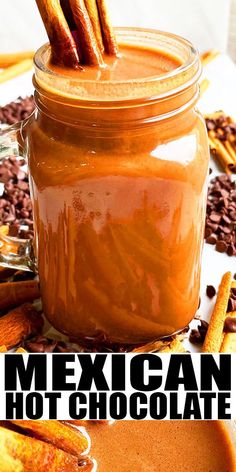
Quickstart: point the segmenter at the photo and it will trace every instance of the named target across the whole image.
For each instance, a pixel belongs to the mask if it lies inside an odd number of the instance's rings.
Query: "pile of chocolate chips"
[[[214,131],[216,134],[216,138],[222,141],[227,141],[229,140],[234,142],[236,137],[236,124],[232,122],[230,117],[226,116],[223,113],[216,118],[207,118],[205,119],[208,132],[209,131]]]
[[[31,203],[29,187],[28,177],[23,167],[26,162],[22,159],[18,160],[16,157],[11,157],[3,161],[0,165],[0,182],[4,185],[0,194],[0,226],[5,225],[9,225],[9,236],[18,236],[22,238],[33,238],[34,233],[33,228],[32,203]]]
[[[33,111],[35,109],[35,105],[33,96],[29,96],[24,98],[20,97],[15,101],[8,104],[2,107],[0,107],[0,125],[3,124],[11,125],[16,123],[27,118]]]
[[[221,175],[211,180],[208,191],[206,224],[205,229],[205,238],[207,243],[210,244],[215,245],[217,252],[226,253],[230,256],[236,255],[236,183],[232,180],[230,175]]]

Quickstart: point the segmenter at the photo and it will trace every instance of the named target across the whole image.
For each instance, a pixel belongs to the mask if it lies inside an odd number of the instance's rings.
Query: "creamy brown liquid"
[[[37,251],[42,299],[45,314],[56,328],[83,341],[85,337],[93,338],[102,332],[108,340],[115,343],[142,343],[174,332],[186,326],[195,314],[199,301],[200,269],[205,213],[206,179],[208,168],[208,147],[204,123],[191,108],[184,113],[165,121],[148,126],[142,124],[142,116],[159,115],[183,105],[183,94],[156,104],[149,110],[146,104],[131,108],[121,109],[113,102],[110,110],[81,108],[57,103],[56,96],[50,103],[42,96],[49,114],[40,114],[29,130],[29,162],[33,195]],[[175,69],[179,64],[178,59],[151,50],[123,47],[121,58],[114,61],[110,71],[110,77],[123,80],[143,76],[157,75]],[[88,68],[81,75],[90,79],[99,70]]]
[[[88,428],[91,439],[91,454],[96,459],[98,472],[219,472],[236,472],[235,449],[225,425],[219,421],[118,421],[111,425],[93,425]]]
[[[120,57],[116,57],[105,55],[104,58],[104,67],[83,66],[83,70],[72,71],[72,70],[50,65],[51,69],[58,73],[82,80],[122,81],[140,79],[155,76],[159,76],[175,69],[181,65],[181,63],[179,59],[173,56],[168,55],[154,49],[148,49],[140,47],[136,48],[128,45],[120,45],[119,48]]]

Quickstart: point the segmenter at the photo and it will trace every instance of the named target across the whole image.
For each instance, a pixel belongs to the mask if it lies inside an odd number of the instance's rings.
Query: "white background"
[[[184,36],[193,41],[200,50],[215,48],[225,52],[227,45],[230,4],[230,0],[107,0],[112,18],[114,24],[118,26],[138,26],[155,28],[173,32]],[[47,40],[42,23],[38,13],[35,0],[0,0],[0,53],[18,50],[31,49],[36,49]]]

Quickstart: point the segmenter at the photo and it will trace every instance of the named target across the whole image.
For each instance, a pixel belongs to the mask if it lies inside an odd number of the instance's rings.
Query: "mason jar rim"
[[[118,80],[104,81],[106,80],[92,80],[80,78],[78,72],[78,79],[61,74],[54,70],[50,69],[47,64],[50,56],[50,48],[49,44],[43,45],[36,53],[34,58],[35,72],[34,81],[35,85],[48,94],[51,98],[56,95],[58,101],[67,99],[86,102],[86,106],[90,103],[98,102],[107,106],[110,102],[128,102],[151,101],[164,98],[183,91],[197,82],[201,73],[201,67],[198,50],[194,47],[190,41],[175,34],[158,30],[130,27],[120,27],[115,29],[116,36],[119,44],[125,44],[152,48],[158,52],[172,53],[174,57],[180,59],[181,65],[171,71],[161,74],[138,79]]]

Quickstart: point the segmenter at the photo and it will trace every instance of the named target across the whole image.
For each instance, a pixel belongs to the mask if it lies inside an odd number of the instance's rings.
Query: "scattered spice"
[[[18,99],[14,101],[9,103],[2,107],[0,107],[0,125],[3,124],[11,125],[16,123],[29,117],[35,108],[35,104],[33,96],[28,96],[24,98],[18,96]]]
[[[211,180],[209,185],[207,203],[207,210],[205,230],[205,238],[207,243],[210,244],[215,245],[217,252],[226,253],[230,256],[236,255],[236,184],[229,175],[221,175]]]
[[[215,286],[210,285],[208,285],[206,291],[206,295],[209,296],[207,297],[211,299],[216,295],[216,291],[214,287]]]

